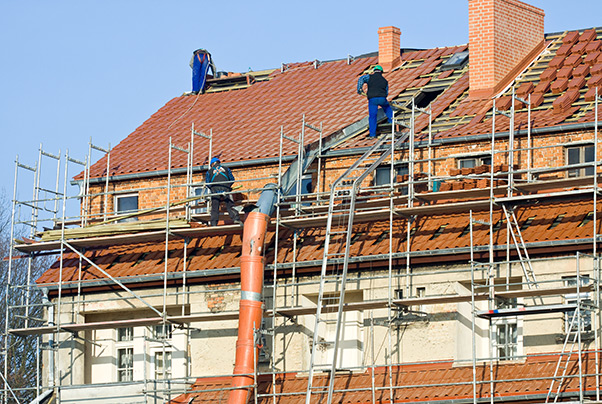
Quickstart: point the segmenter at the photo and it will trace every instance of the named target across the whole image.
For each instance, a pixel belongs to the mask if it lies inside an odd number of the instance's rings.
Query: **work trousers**
[[[238,212],[234,208],[234,202],[230,195],[219,194],[215,194],[211,196],[211,211],[210,226],[217,226],[219,218],[219,211],[221,202],[224,202],[227,210],[230,217],[233,221],[240,221]]]
[[[376,97],[368,99],[369,105],[369,129],[370,137],[376,137],[377,117],[378,107],[380,106],[384,111],[390,123],[392,120],[392,109],[387,101],[386,97]]]

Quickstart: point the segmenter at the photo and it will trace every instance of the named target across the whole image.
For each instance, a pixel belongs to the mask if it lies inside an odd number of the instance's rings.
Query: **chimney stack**
[[[498,93],[512,81],[544,48],[544,11],[538,8],[517,0],[469,0],[469,50],[470,98],[489,98]]]
[[[383,67],[384,71],[389,71],[398,66],[401,60],[400,53],[400,41],[401,31],[399,28],[392,26],[382,27],[378,29],[379,41],[379,64]]]

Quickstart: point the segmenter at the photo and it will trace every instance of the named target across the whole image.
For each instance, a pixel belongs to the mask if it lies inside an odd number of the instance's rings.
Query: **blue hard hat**
[[[213,165],[215,163],[219,163],[220,161],[221,160],[217,157],[213,157],[210,162],[210,165]]]

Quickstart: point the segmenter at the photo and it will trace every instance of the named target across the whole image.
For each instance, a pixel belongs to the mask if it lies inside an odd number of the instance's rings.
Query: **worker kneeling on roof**
[[[231,192],[233,183],[235,179],[230,169],[221,165],[220,159],[216,157],[212,157],[210,164],[210,168],[206,175],[206,182],[211,192],[211,211],[210,226],[217,226],[219,217],[219,210],[221,202],[224,202],[227,210],[232,220],[238,224],[243,224],[240,220],[238,212],[234,208],[234,202],[231,195],[226,193]]]

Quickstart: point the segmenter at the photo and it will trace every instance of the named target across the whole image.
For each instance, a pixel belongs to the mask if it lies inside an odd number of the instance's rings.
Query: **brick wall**
[[[532,151],[531,168],[559,167],[568,164],[565,160],[565,145],[575,142],[593,141],[594,135],[590,132],[575,132],[573,133],[542,135],[533,136],[532,140],[534,148],[547,147]],[[109,211],[113,210],[114,194],[118,192],[138,192],[140,209],[165,206],[167,194],[167,179],[163,177],[116,182],[110,183],[110,195],[108,199]],[[456,144],[433,147],[432,157],[438,160],[433,163],[433,176],[450,176],[457,167],[458,158],[470,155],[489,154],[491,149],[491,142],[466,142],[461,144]],[[263,186],[269,182],[276,183],[277,164],[236,169],[232,171],[237,179],[235,186],[241,185],[241,198],[257,200]],[[357,160],[358,156],[348,156],[328,159],[322,159],[320,170],[320,190],[316,189],[318,182],[318,164],[316,160],[311,168],[313,178],[314,192],[329,192],[334,181],[342,175],[347,168]],[[528,162],[526,137],[522,136],[515,139],[514,163],[518,169],[525,170]],[[185,176],[172,176],[170,199],[174,203],[185,198]],[[104,195],[95,195],[92,199],[92,211],[96,214],[101,213],[104,205]],[[494,159],[494,165],[508,164],[508,153],[497,153]],[[508,139],[497,139],[495,147],[499,151],[508,150]],[[429,165],[425,162],[419,162],[414,167],[414,173],[426,173]],[[426,159],[428,155],[427,149],[417,149],[415,159]],[[396,161],[407,161],[407,151],[397,152],[395,157]],[[204,173],[194,174],[194,183],[201,183],[204,179]],[[103,192],[105,186],[93,186],[92,194]],[[361,186],[370,186],[374,176],[369,176]],[[550,177],[564,177],[564,171],[546,175]],[[183,215],[183,210],[173,209],[174,215]],[[163,217],[161,213],[144,217],[146,218]],[[599,150],[598,160],[602,158],[602,150]],[[284,172],[287,167],[282,167]]]
[[[482,97],[489,97],[498,92],[512,77],[520,72],[536,55],[543,45],[544,35],[544,11],[517,0],[469,0],[470,95],[475,98]]]
[[[378,32],[379,38],[379,64],[383,67],[384,71],[389,71],[398,65],[401,59],[400,54],[400,39],[401,31],[398,27],[391,26],[379,28]]]

